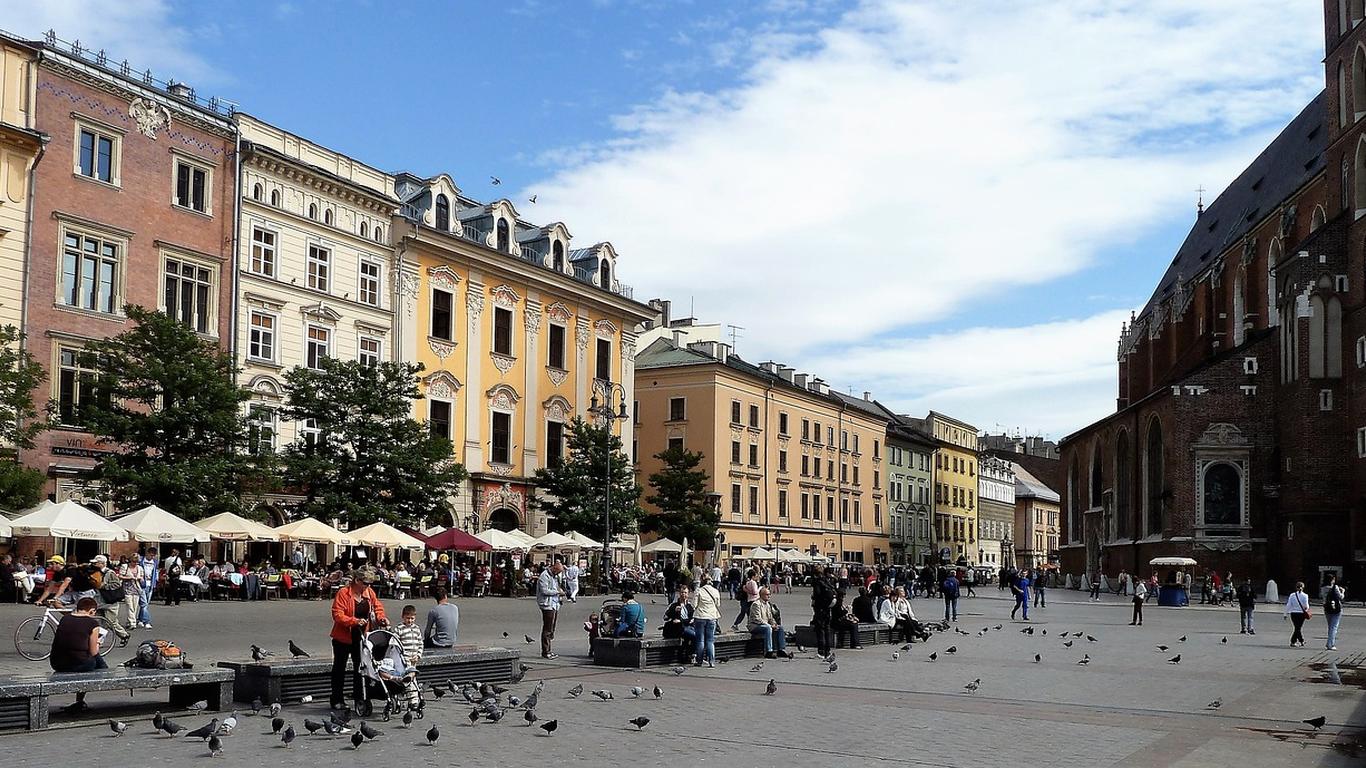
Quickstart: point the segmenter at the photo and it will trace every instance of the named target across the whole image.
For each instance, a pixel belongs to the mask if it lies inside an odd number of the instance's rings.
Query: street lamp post
[[[605,445],[606,475],[604,516],[605,520],[600,586],[605,594],[608,581],[608,569],[610,561],[611,543],[610,503],[611,487],[611,455],[610,440],[613,425],[616,421],[628,418],[625,389],[621,384],[604,380],[601,384],[605,400],[600,407],[597,395],[593,395],[590,401],[589,412],[603,419],[607,426]],[[611,406],[611,401],[614,394],[619,398],[619,407],[615,412]]]

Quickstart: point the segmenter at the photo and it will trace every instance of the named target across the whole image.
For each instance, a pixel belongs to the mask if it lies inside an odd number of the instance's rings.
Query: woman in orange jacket
[[[376,573],[368,567],[354,570],[349,584],[338,591],[333,601],[331,611],[334,624],[330,634],[333,653],[330,702],[333,709],[344,709],[343,690],[348,656],[351,662],[353,698],[358,703],[365,701],[359,672],[361,633],[388,624],[383,606],[370,585],[376,581]]]

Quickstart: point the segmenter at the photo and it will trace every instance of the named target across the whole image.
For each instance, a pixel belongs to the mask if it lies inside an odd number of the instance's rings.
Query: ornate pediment
[[[507,308],[515,308],[517,304],[521,301],[520,295],[512,288],[505,284],[500,284],[490,292],[491,298],[495,305]]]
[[[508,384],[499,384],[486,392],[490,408],[498,410],[513,410],[520,399],[519,394]]]
[[[555,302],[546,308],[546,316],[552,322],[563,324],[569,323],[573,316],[573,314],[566,305],[561,302]]]
[[[257,375],[250,380],[247,387],[253,394],[268,399],[279,399],[282,394],[282,389],[279,383],[274,377],[267,375]]]
[[[463,386],[451,373],[444,371],[436,371],[423,379],[426,389],[426,395],[431,398],[444,399],[449,399],[455,396]]]
[[[461,281],[460,277],[452,268],[443,265],[427,269],[429,282],[432,287],[452,292],[454,292]]]
[[[614,337],[618,330],[617,326],[609,320],[603,319],[595,322],[594,327],[596,334],[601,337]]]
[[[321,302],[314,305],[308,305],[301,307],[301,313],[306,317],[312,319],[335,323],[342,318],[341,313]]]
[[[565,397],[559,395],[555,395],[544,401],[543,406],[546,412],[546,419],[553,421],[566,421],[573,415],[573,407]]]
[[[1195,442],[1195,447],[1229,447],[1246,448],[1251,444],[1242,431],[1236,426],[1230,423],[1212,423]]]

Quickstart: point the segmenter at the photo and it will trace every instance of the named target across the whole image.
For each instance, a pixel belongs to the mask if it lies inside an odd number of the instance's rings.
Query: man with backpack
[[[1343,602],[1345,598],[1345,589],[1337,585],[1335,576],[1330,574],[1323,595],[1324,612],[1328,628],[1328,634],[1326,644],[1327,650],[1336,650],[1336,639],[1342,614]]]
[[[1242,584],[1236,588],[1236,598],[1238,602],[1240,611],[1240,634],[1255,634],[1253,616],[1256,600],[1255,591],[1249,578],[1245,578]]]
[[[177,548],[172,548],[170,553],[163,562],[165,578],[165,600],[164,605],[168,607],[172,605],[173,599],[175,605],[179,606],[181,601],[180,584],[180,578],[184,572],[184,565]]]
[[[944,600],[945,610],[945,622],[957,621],[957,612],[959,593],[959,583],[953,571],[949,570],[946,577],[940,585],[940,590]]]

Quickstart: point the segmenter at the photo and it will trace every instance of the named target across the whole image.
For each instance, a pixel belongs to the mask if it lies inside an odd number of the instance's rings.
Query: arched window
[[[552,267],[556,272],[564,272],[564,246],[559,240],[555,240],[552,246]]]
[[[1093,449],[1089,484],[1090,508],[1100,508],[1103,504],[1103,450],[1098,442]]]
[[[1242,512],[1243,505],[1242,480],[1240,470],[1231,463],[1220,461],[1209,464],[1205,469],[1202,479],[1202,522],[1205,527],[1232,527],[1241,526],[1243,517]],[[1235,533],[1231,531],[1217,531],[1209,533]]]
[[[1318,281],[1318,290],[1310,298],[1309,342],[1309,378],[1337,378],[1342,375],[1341,344],[1341,303],[1339,297],[1332,293],[1332,281],[1326,275]]]
[[[1358,24],[1366,17],[1366,3],[1361,0],[1348,0],[1348,14],[1350,27],[1354,27]]]
[[[1347,8],[1348,0],[1338,0],[1338,16],[1339,26],[1338,30],[1340,35],[1345,35],[1350,29],[1350,22],[1348,16],[1348,12]]]
[[[1359,45],[1356,49],[1353,57],[1351,71],[1351,92],[1352,96],[1351,107],[1347,113],[1351,121],[1359,120],[1366,115],[1366,49]]]
[[[1230,322],[1232,326],[1232,341],[1234,347],[1240,346],[1244,341],[1245,337],[1244,326],[1244,319],[1247,313],[1245,300],[1246,282],[1243,268],[1239,268],[1233,284],[1232,311]]]
[[[278,190],[272,190],[270,193],[270,205],[277,207],[280,205],[280,198]]]
[[[1131,463],[1128,430],[1121,430],[1116,441],[1115,462],[1115,508],[1114,513],[1115,537],[1121,539],[1129,538],[1131,529],[1130,520],[1132,513],[1130,501],[1131,495]]]
[[[317,218],[317,205],[310,203],[308,207],[308,218],[316,220]]]
[[[497,237],[496,235],[497,250],[505,253],[510,252],[510,245],[509,226],[506,219],[499,218],[496,227]]]
[[[1277,326],[1279,320],[1277,309],[1275,268],[1283,256],[1283,249],[1279,239],[1273,239],[1269,248],[1267,259],[1266,298],[1265,314],[1267,327]],[[1316,208],[1315,217],[1322,213],[1322,208]],[[1311,219],[1311,232],[1313,226]]]
[[[1145,486],[1145,505],[1146,533],[1150,535],[1161,534],[1164,528],[1163,509],[1165,491],[1163,435],[1160,422],[1155,416],[1150,423],[1147,436],[1144,460]]]
[[[1346,66],[1340,61],[1337,68],[1337,75],[1339,106],[1339,123],[1340,127],[1346,126],[1350,122],[1351,108],[1349,87],[1346,75]]]
[[[1067,540],[1074,543],[1080,539],[1081,517],[1081,497],[1079,485],[1079,472],[1076,458],[1074,457],[1069,471],[1068,486],[1068,497]]]
[[[330,208],[324,210],[324,223],[328,225],[333,225],[333,212]]]
[[[368,237],[368,222],[362,221],[359,226],[359,235],[363,238]]]
[[[376,242],[384,242],[383,227],[379,225],[374,226],[374,238]]]
[[[1352,203],[1355,213],[1355,218],[1360,218],[1366,214],[1366,136],[1359,143],[1355,154],[1354,171],[1355,175],[1354,194]]]
[[[611,280],[611,263],[605,259],[600,262],[599,275],[599,286],[604,289],[610,290],[612,285]]]
[[[252,198],[257,201],[261,201],[263,197],[263,193],[262,184],[257,183],[253,185]]]
[[[1310,229],[1311,234],[1326,223],[1326,213],[1321,205],[1317,205],[1314,210],[1311,216]]]
[[[446,232],[450,230],[450,210],[448,198],[443,194],[439,194],[436,199],[435,206],[435,228],[441,231]]]

